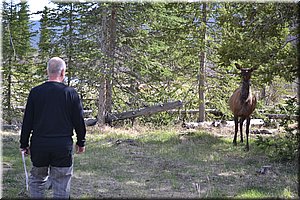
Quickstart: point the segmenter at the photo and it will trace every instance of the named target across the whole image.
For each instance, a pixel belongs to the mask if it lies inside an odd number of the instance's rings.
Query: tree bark
[[[73,65],[72,67],[72,62],[73,46],[72,48],[73,42],[73,10],[73,3],[70,4],[69,17],[68,21],[69,29],[69,39],[68,43],[66,47],[67,48],[68,64],[68,83],[67,81],[68,86],[70,86],[72,77]]]
[[[113,4],[111,9],[111,13],[109,25],[109,39],[108,54],[109,62],[108,66],[109,66],[107,78],[106,83],[106,106],[105,106],[107,114],[112,112],[112,95],[113,81],[112,76],[113,78],[114,68],[114,56],[116,41],[116,8],[114,4]]]
[[[98,101],[98,109],[97,120],[98,126],[102,127],[103,126],[105,125],[106,109],[106,80],[107,68],[107,64],[108,64],[106,59],[101,60],[98,65],[100,69],[101,73],[100,77],[99,78],[99,82]],[[100,48],[104,55],[107,55],[107,48],[108,50],[107,43],[107,11],[105,7],[102,17],[101,28],[101,30],[99,34],[99,44]]]
[[[198,90],[199,100],[199,111],[198,122],[202,122],[205,121],[205,77],[205,71],[206,65],[205,67],[206,57],[206,34],[207,12],[206,8],[207,4],[205,3],[203,3],[202,8],[203,18],[203,22],[202,20],[204,26],[202,36],[202,41],[203,47],[200,53],[200,62],[198,78],[199,80]]]
[[[100,77],[99,95],[98,104],[98,113],[97,117],[98,121],[98,124],[100,127],[105,125],[106,109],[105,107],[106,103],[106,80],[104,75]]]
[[[8,79],[8,85],[7,102],[7,122],[8,124],[12,124],[12,114],[11,97],[11,89],[12,91],[11,87],[12,83],[11,77],[12,73],[12,65],[11,58],[9,58],[9,62]]]

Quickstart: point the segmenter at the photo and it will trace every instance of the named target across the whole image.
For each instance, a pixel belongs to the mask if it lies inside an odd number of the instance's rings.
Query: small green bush
[[[297,159],[299,154],[299,136],[298,127],[292,127],[287,126],[295,121],[289,117],[281,120],[280,125],[285,128],[283,134],[278,135],[274,137],[267,137],[257,136],[257,142],[256,140],[257,145],[265,151],[269,157],[275,160],[286,161]],[[281,111],[281,114],[286,114],[289,116],[298,114],[299,116],[299,111],[297,107],[297,98],[288,98],[284,104],[278,105],[278,107]]]

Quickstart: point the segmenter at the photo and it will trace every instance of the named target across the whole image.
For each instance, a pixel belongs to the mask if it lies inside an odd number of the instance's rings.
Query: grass
[[[72,198],[198,198],[215,198],[219,197],[238,198],[297,198],[297,162],[283,163],[272,161],[255,145],[255,140],[251,137],[249,153],[244,151],[244,145],[233,146],[231,137],[213,135],[214,131],[196,130],[191,131],[178,128],[171,128],[153,129],[142,127],[135,127],[131,128],[107,128],[100,130],[96,128],[89,128],[87,136],[87,146],[85,154],[74,155],[74,173],[71,192]],[[6,132],[1,134],[3,139],[3,198],[27,198],[28,194],[25,188],[24,171],[18,149],[19,134]],[[265,165],[272,165],[271,170],[266,174],[258,174],[256,170]],[[28,171],[30,168],[30,162],[27,158]],[[220,133],[221,129],[216,131]]]

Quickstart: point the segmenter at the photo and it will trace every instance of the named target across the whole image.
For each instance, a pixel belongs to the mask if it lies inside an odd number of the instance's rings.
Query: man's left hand
[[[75,146],[76,152],[76,154],[80,154],[85,152],[85,147],[81,147],[77,145]]]

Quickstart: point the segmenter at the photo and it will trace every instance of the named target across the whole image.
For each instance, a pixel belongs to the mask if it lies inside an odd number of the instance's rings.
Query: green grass
[[[245,198],[259,198],[268,196],[268,192],[266,191],[262,191],[264,190],[260,188],[256,188],[254,189],[249,189],[244,192],[240,192],[242,193],[240,194],[236,197]]]
[[[211,132],[199,131],[186,131],[173,128],[157,129],[148,129],[141,127],[126,129],[107,129],[100,131],[95,128],[88,130],[86,153],[79,155],[75,155],[71,194],[73,198],[153,198],[214,198],[218,197],[239,198],[264,198],[268,197],[281,198],[297,198],[297,162],[283,163],[271,161],[260,149],[256,147],[253,138],[250,142],[250,152],[244,151],[244,145],[239,144],[236,146],[232,146],[232,138],[214,136]],[[6,132],[3,136],[3,162],[12,167],[4,172],[3,183],[3,198],[26,198],[29,194],[24,190],[25,186],[24,171],[18,149],[18,135]],[[255,171],[264,165],[272,165],[272,170],[263,176]],[[27,158],[27,165],[29,170],[30,164]]]
[[[274,193],[275,194],[282,197],[280,198],[288,199],[295,198],[289,187],[285,187],[278,190],[279,191],[270,190],[269,188],[262,186],[256,186],[252,188],[249,188],[246,190],[241,191],[239,195],[236,197],[241,198],[260,198],[264,197],[269,198],[274,197]]]

